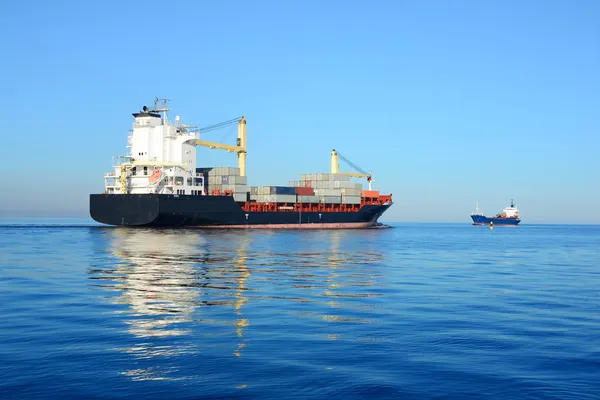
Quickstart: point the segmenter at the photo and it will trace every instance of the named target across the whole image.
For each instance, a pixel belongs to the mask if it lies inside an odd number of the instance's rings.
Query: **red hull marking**
[[[368,228],[374,226],[377,222],[359,222],[357,223],[321,223],[299,224],[273,224],[251,225],[217,225],[195,226],[186,226],[189,228],[196,228],[227,229],[355,229]]]

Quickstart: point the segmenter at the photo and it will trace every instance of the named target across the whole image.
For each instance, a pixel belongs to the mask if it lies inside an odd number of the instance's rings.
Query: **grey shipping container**
[[[343,196],[342,198],[342,202],[346,204],[360,204],[361,202],[361,197],[359,196]]]
[[[222,185],[222,190],[230,190],[234,192],[235,193],[244,193],[248,191],[248,189],[247,185],[237,185],[229,184],[227,185]]]
[[[317,196],[298,196],[298,201],[301,203],[319,203],[319,197]]]
[[[340,190],[343,195],[350,196],[358,196],[360,197],[362,191],[363,190],[354,188],[351,188],[347,189],[340,189]]]
[[[248,193],[244,192],[245,193],[234,193],[234,201],[239,202],[246,202],[248,199]]]
[[[241,184],[246,185],[247,183],[247,177],[243,176],[237,176],[231,175],[233,176],[229,176],[229,183],[232,184]]]
[[[274,203],[295,203],[296,201],[296,195],[285,195],[277,194],[275,195],[258,195],[257,201],[261,202]]]
[[[322,196],[320,199],[322,203],[331,204],[340,204],[342,199],[341,196]]]

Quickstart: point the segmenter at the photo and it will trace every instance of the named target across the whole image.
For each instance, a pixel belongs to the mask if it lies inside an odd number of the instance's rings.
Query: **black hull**
[[[114,195],[104,194],[91,194],[90,199],[90,215],[96,221],[107,225],[128,226],[225,228],[281,228],[294,229],[329,228],[364,228],[377,225],[377,219],[392,205],[365,205],[357,212],[292,212],[288,211],[272,212],[246,212],[230,196],[195,196],[191,195],[121,194]]]

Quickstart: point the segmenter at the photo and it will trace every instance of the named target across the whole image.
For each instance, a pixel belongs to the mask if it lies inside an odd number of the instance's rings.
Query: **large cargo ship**
[[[166,100],[156,99],[153,109],[144,106],[141,111],[133,114],[133,128],[127,142],[130,155],[113,157],[113,171],[105,175],[105,193],[90,195],[90,215],[96,221],[107,225],[216,228],[285,228],[290,229],[339,228],[367,228],[381,225],[377,220],[392,204],[392,195],[383,195],[372,189],[372,175],[357,167],[335,150],[331,152],[331,173],[301,174],[299,181],[291,181],[288,186],[248,186],[246,174],[247,134],[245,116],[200,129],[183,123],[178,115],[172,123],[169,119]],[[237,153],[238,167],[196,168],[196,151],[197,145]],[[236,124],[238,133],[236,146],[200,140],[200,134],[223,127],[234,129]],[[338,165],[340,157],[360,172],[341,172]],[[352,182],[351,178],[368,180],[370,190],[363,190],[362,183]]]
[[[514,204],[514,200],[511,199],[510,207],[506,207],[502,212],[493,217],[487,217],[483,215],[480,211],[477,204],[475,213],[470,214],[474,225],[510,225],[517,226],[521,221],[519,218],[519,211]]]

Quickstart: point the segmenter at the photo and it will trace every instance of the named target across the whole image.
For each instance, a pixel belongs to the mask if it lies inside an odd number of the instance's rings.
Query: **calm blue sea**
[[[131,229],[100,227],[83,220],[0,220],[0,398],[162,398],[185,399],[211,398],[480,399],[600,399],[600,226],[528,225],[490,229],[466,224],[395,224],[392,229],[345,231],[220,231]]]

